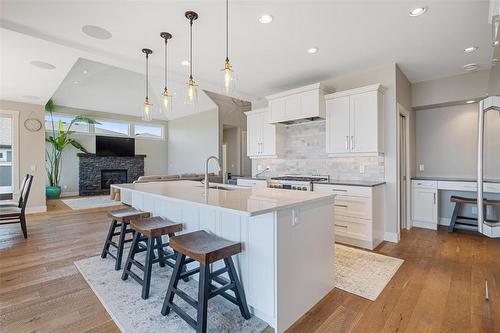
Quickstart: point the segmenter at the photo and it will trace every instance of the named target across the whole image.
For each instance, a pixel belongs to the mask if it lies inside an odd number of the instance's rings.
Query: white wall
[[[0,109],[4,110],[19,111],[19,178],[21,182],[27,173],[32,174],[34,178],[28,201],[28,208],[32,211],[42,211],[46,210],[45,188],[45,140],[43,127],[37,132],[30,132],[23,125],[26,119],[33,118],[40,120],[43,125],[44,119],[44,107],[38,105],[0,100]]]
[[[419,176],[430,176],[476,178],[477,128],[478,103],[474,104],[446,107],[416,111],[417,164],[424,164],[425,171],[416,171]],[[500,117],[498,112],[490,112],[486,114],[484,172],[485,178],[493,178],[500,179]]]
[[[168,122],[168,135],[167,139],[168,147],[168,174],[195,173],[204,173],[204,161],[209,155],[219,156],[219,124],[218,109],[204,112],[173,120]],[[215,172],[219,171],[213,160],[210,164],[210,171]]]

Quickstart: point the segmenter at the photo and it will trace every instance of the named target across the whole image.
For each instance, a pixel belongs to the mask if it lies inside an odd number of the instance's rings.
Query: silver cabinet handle
[[[346,136],[345,146],[347,151],[349,150],[349,136]]]
[[[348,226],[346,225],[335,224],[335,226],[344,228],[348,228]]]
[[[352,151],[355,147],[354,140],[354,136],[351,136],[351,149]]]
[[[338,204],[334,204],[334,206],[339,207],[348,208],[348,206],[346,205]]]
[[[346,192],[349,190],[343,189],[332,189],[332,191]]]
[[[433,193],[433,199],[435,205],[436,203],[436,193]]]

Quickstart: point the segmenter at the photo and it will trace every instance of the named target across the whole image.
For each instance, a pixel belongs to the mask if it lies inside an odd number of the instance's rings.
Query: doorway
[[[18,135],[18,125],[19,113],[14,111],[8,111],[0,110],[0,199],[11,199],[19,194],[19,170]]]
[[[411,188],[410,181],[410,132],[410,114],[404,107],[398,104],[397,140],[397,169],[398,179],[397,183],[398,195],[397,199],[398,203],[398,240],[400,239],[402,230],[409,229],[411,228],[410,212],[410,192]]]

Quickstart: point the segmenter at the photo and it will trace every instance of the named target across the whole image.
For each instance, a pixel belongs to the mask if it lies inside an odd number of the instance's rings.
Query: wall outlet
[[[362,163],[359,167],[359,172],[362,174],[366,173],[365,172],[365,167]]]
[[[472,215],[477,215],[477,206],[473,206],[472,205],[471,210]]]
[[[63,189],[66,190],[67,190],[68,186],[67,185],[63,185]]]
[[[36,170],[36,166],[34,163],[32,166],[31,164],[30,170],[33,172],[37,171]]]
[[[425,168],[424,164],[419,164],[419,171],[423,172],[425,169]]]

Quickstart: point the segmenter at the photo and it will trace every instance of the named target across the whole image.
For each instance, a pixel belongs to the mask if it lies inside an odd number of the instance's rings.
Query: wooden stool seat
[[[173,222],[167,219],[157,216],[139,220],[135,220],[131,222],[131,228],[136,231],[146,236],[151,237],[156,237],[164,235],[172,234],[176,232],[182,231],[182,224]]]
[[[460,203],[465,204],[475,204],[477,203],[477,199],[473,198],[469,198],[457,196],[451,196],[450,198],[450,202]]]
[[[150,213],[135,209],[137,208],[128,208],[116,210],[108,212],[108,216],[117,221],[123,223],[130,223],[130,221],[135,220],[142,219],[150,217]]]
[[[158,263],[161,268],[167,265],[171,267],[175,267],[175,261],[178,255],[176,252],[168,250],[170,240],[174,237],[176,232],[182,231],[182,224],[173,222],[167,219],[157,216],[139,220],[134,220],[130,222],[130,227],[134,232],[134,237],[122,275],[122,280],[127,280],[129,276],[139,283],[142,287],[142,292],[141,297],[146,300],[149,296],[151,279],[152,265]],[[142,252],[147,252],[144,263],[137,261],[135,255]],[[140,276],[132,271],[132,264],[144,273]],[[169,235],[169,242],[164,242],[161,237]],[[146,245],[141,245],[143,241]]]
[[[243,287],[240,281],[231,256],[241,252],[241,243],[227,240],[202,230],[170,238],[170,245],[178,255],[161,311],[162,315],[168,315],[171,309],[199,333],[207,333],[207,319],[208,299],[217,296],[221,296],[239,307],[241,315],[247,320],[251,317],[248,307]],[[198,299],[194,299],[179,288],[178,284],[180,280],[194,274],[199,274]],[[174,302],[175,295],[196,309],[196,318],[192,317],[184,310]],[[220,260],[224,260],[224,267],[211,271],[210,264]],[[194,261],[198,261],[200,265],[196,268],[186,271],[186,265]],[[221,275],[227,274],[227,278]],[[227,293],[232,290],[232,294]]]
[[[174,250],[187,256],[203,264],[209,264],[215,262],[224,258],[232,256],[241,252],[241,243],[230,241],[209,233],[203,230],[173,237],[171,241],[170,245]]]

